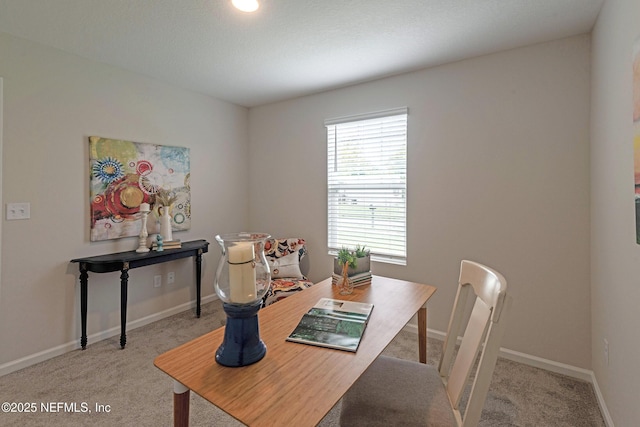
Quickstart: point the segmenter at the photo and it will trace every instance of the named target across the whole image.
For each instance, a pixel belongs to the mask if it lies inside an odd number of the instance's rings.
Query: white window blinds
[[[406,245],[407,131],[407,109],[403,108],[364,115],[347,117],[324,121],[327,129],[328,163],[328,240],[329,252],[333,253],[343,247],[353,248],[357,245],[366,245],[374,260],[406,264]]]

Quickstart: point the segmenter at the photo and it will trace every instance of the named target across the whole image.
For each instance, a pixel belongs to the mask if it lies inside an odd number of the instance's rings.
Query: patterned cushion
[[[265,243],[265,249],[264,249],[267,260],[277,258],[288,255],[297,251],[299,255],[299,261],[306,255],[305,239],[296,238],[276,239],[270,238]]]
[[[271,286],[264,298],[264,306],[272,304],[297,292],[301,291],[313,285],[314,283],[306,279],[272,279]]]
[[[294,293],[305,289],[313,285],[300,271],[299,262],[307,253],[304,239],[296,238],[275,239],[271,238],[265,242],[265,255],[272,271],[272,280],[270,288],[265,295],[264,300],[264,306],[269,305]]]
[[[291,253],[291,254],[277,258],[268,257],[271,274],[271,279],[288,278],[296,278],[300,279],[304,278],[300,270],[299,261],[299,257],[297,253]]]

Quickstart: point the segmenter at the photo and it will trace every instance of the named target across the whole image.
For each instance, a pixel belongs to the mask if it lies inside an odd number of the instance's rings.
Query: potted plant
[[[357,260],[357,266],[354,266],[354,271],[352,275],[358,274],[370,271],[370,251],[363,245],[357,245],[354,252],[356,256]]]
[[[344,247],[339,251],[335,260],[341,269],[341,277],[337,284],[341,294],[345,295],[350,294],[353,290],[353,285],[349,278],[349,269],[354,268],[357,264],[357,258],[354,252]],[[335,265],[334,270],[335,272]]]
[[[355,249],[351,250],[344,247],[339,251],[337,256],[334,260],[334,274],[341,275],[343,274],[343,269],[346,261],[349,261],[347,265],[348,270],[347,271],[348,276],[353,276],[370,271],[370,251],[363,245],[357,245]]]

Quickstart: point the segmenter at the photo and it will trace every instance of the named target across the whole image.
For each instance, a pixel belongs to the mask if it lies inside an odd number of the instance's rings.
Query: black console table
[[[201,270],[202,254],[208,252],[208,242],[204,240],[198,240],[183,243],[180,249],[169,249],[159,252],[153,250],[146,253],[139,253],[132,251],[109,254],[70,260],[74,263],[79,263],[81,290],[81,316],[82,328],[81,345],[84,350],[87,344],[87,333],[86,329],[87,319],[87,306],[88,272],[103,273],[121,271],[121,335],[120,340],[121,348],[125,347],[126,339],[127,290],[128,286],[129,270],[135,268],[166,262],[189,257],[195,257],[196,269],[196,285],[197,303],[196,314],[199,319],[201,312]]]

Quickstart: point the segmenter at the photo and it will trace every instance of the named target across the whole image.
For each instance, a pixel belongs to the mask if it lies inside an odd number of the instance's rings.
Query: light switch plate
[[[24,203],[8,203],[6,206],[6,219],[9,220],[30,219],[30,203],[26,202]]]

